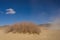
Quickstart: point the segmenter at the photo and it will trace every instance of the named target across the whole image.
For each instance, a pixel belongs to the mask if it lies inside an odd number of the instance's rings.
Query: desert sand
[[[8,33],[4,33],[4,30],[1,29],[0,32],[0,40],[60,40],[60,30],[42,30],[40,34],[39,35],[35,34],[31,34],[25,33],[27,34],[19,33],[10,33],[12,32]]]

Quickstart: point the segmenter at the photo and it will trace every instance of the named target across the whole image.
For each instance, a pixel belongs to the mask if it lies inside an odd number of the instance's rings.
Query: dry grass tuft
[[[10,32],[17,33],[15,32],[24,33],[30,33],[31,35],[31,33],[35,34],[33,33],[39,34],[40,32],[40,30],[37,25],[33,23],[29,23],[23,22],[24,23],[15,24],[6,28],[6,33]]]

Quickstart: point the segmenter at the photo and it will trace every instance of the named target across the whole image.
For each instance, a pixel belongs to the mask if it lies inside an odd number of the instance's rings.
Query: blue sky
[[[58,0],[0,0],[0,25],[13,24],[13,23],[26,21],[33,22],[37,24],[47,23],[51,21],[52,21],[53,18],[60,14],[60,1]],[[11,10],[10,11],[10,9],[11,9]]]

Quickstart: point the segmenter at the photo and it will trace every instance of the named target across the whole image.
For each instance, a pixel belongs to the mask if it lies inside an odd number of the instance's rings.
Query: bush
[[[37,25],[33,23],[29,23],[23,22],[24,23],[16,24],[15,24],[11,26],[7,27],[6,31],[7,33],[10,32],[17,33],[15,32],[24,33],[34,33],[39,34],[40,32],[40,30]]]

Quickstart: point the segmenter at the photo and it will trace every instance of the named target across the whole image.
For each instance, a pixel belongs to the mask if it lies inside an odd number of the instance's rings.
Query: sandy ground
[[[30,34],[26,33],[28,34],[18,33],[13,34],[15,33],[4,33],[4,30],[0,30],[0,40],[60,40],[60,30],[47,30],[49,31],[45,30],[42,30],[40,34],[41,35],[34,34]]]

